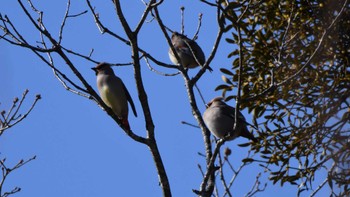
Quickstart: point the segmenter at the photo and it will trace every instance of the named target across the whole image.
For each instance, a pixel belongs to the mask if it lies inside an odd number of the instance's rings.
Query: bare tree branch
[[[181,12],[181,34],[185,34],[185,27],[184,20],[185,22],[184,15],[185,7],[181,6],[180,8]]]
[[[266,182],[262,188],[260,188],[261,183],[259,179],[260,179],[261,175],[261,173],[260,173],[256,176],[256,180],[251,189],[245,196],[246,197],[251,197],[255,195],[255,194],[259,192],[263,192],[266,188],[267,187],[267,183]]]
[[[96,13],[89,0],[86,0],[87,3],[90,10],[93,14],[95,22],[100,30],[101,33],[106,33],[119,40],[125,43],[126,45],[131,46],[131,44],[127,39],[123,38],[120,36],[111,31],[106,27],[103,25],[99,18],[99,14],[97,13]],[[144,56],[151,60],[158,65],[163,67],[175,69],[178,69],[178,66],[174,65],[171,65],[160,61],[155,58],[150,54],[144,50],[140,48],[138,48],[139,52]],[[151,6],[154,7],[155,7],[161,4],[162,1],[157,2],[159,3],[155,3]],[[145,5],[149,5],[147,4],[145,3]],[[140,25],[141,24],[137,25],[140,26]]]
[[[27,93],[28,95],[29,90],[25,90],[23,94],[21,99],[15,98],[12,105],[10,109],[7,113],[6,117],[5,118],[6,111],[2,111],[1,114],[3,119],[0,118],[0,137],[4,132],[5,130],[10,128],[14,126],[26,118],[31,112],[35,106],[39,99],[40,101],[41,97],[39,94],[37,94],[35,99],[28,111],[23,114],[24,115],[20,114],[17,117],[17,115],[22,105],[22,104],[26,98]],[[19,102],[18,106],[17,107],[18,100]],[[13,114],[12,111],[15,110],[15,111]]]
[[[36,156],[33,156],[33,157],[26,160],[20,160],[15,166],[11,167],[7,167],[5,164],[5,159],[0,160],[0,164],[2,171],[2,178],[0,182],[0,197],[6,197],[10,195],[14,194],[22,190],[20,189],[22,188],[16,187],[13,189],[11,191],[2,193],[4,183],[8,176],[14,171],[20,168],[28,163],[33,160],[36,159]]]
[[[134,75],[138,92],[140,102],[142,106],[143,111],[146,124],[147,135],[148,135],[146,143],[150,150],[152,154],[158,173],[159,181],[163,192],[163,196],[170,197],[171,195],[171,191],[169,182],[165,168],[161,158],[155,138],[154,131],[154,126],[150,109],[147,97],[147,94],[144,88],[142,79],[140,61],[138,42],[137,39],[138,35],[138,31],[132,31],[128,23],[125,18],[119,1],[117,0],[113,0],[117,15],[125,32],[128,37],[132,52],[132,56],[134,68]],[[152,6],[155,2],[155,0],[151,0],[144,13],[149,13],[150,6]],[[139,23],[138,27],[142,26]],[[143,19],[147,17],[143,16]]]
[[[220,169],[219,170],[220,179],[224,187],[225,193],[226,194],[230,197],[232,197],[232,195],[230,191],[230,189],[227,184],[226,181],[225,176],[224,178],[223,165],[224,165],[220,152],[219,152],[218,156]]]
[[[198,17],[198,24],[197,29],[193,37],[193,40],[195,40],[199,37],[198,36],[202,23],[202,18],[203,14],[201,12]]]
[[[222,19],[221,12],[219,8],[217,8],[217,20],[219,28],[218,31],[212,50],[208,58],[201,69],[200,70],[191,80],[191,83],[195,84],[200,78],[204,73],[206,69],[207,69],[214,58],[216,54],[218,48],[223,34],[224,32]],[[219,4],[218,7],[220,6]]]
[[[35,107],[38,100],[42,97],[38,94],[29,109],[22,115],[23,114],[18,114],[27,95],[29,91],[30,90],[25,90],[23,94],[21,99],[15,98],[14,99],[12,105],[8,111],[7,113],[4,109],[1,113],[0,122],[0,137],[4,132],[4,131],[14,126],[25,119],[32,111],[34,107]],[[31,158],[26,160],[20,160],[15,166],[11,167],[9,167],[5,164],[6,158],[0,159],[0,167],[2,171],[2,176],[0,180],[0,197],[6,197],[10,195],[14,194],[22,190],[18,187],[16,187],[10,191],[3,192],[3,187],[6,180],[9,175],[14,171],[20,168],[24,165],[28,163],[36,158],[36,155]]]
[[[146,57],[144,57],[146,63],[149,69],[157,74],[164,76],[175,76],[181,73],[179,72],[181,71],[179,71],[175,73],[170,73],[172,74],[165,73],[158,71],[152,67],[150,63],[149,62],[148,58]]]

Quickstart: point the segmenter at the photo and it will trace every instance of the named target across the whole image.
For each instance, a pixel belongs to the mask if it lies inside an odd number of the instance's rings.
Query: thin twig
[[[197,164],[197,166],[199,169],[202,176],[203,177],[204,177],[204,173],[203,169],[200,164]]]
[[[194,85],[198,92],[204,105],[205,107],[207,103],[204,98],[200,90],[197,85],[196,83],[195,85]]]
[[[214,3],[212,3],[208,1],[204,0],[199,0],[202,2],[208,5],[213,7],[217,7],[218,5]]]
[[[195,40],[199,37],[198,36],[201,26],[202,22],[202,18],[203,14],[201,13],[200,13],[198,19],[198,24],[197,29],[193,37],[193,40]]]
[[[100,30],[101,30],[101,33],[106,33],[119,40],[125,43],[126,45],[131,46],[131,43],[126,39],[120,36],[113,32],[103,25],[99,18],[99,14],[97,13],[96,13],[89,0],[86,0],[87,3],[89,8],[93,15],[95,22]],[[144,50],[138,47],[138,51],[144,56],[151,60],[158,65],[163,67],[175,69],[178,69],[178,66],[164,63],[164,62],[159,61],[150,54]],[[160,4],[162,1],[159,2],[159,3]],[[155,6],[155,4],[152,5]]]
[[[21,106],[25,99],[28,92],[28,90],[26,90],[23,94],[23,95],[20,101],[20,104],[17,106],[15,101],[13,104],[10,111],[8,113],[6,119],[3,113],[1,115],[3,116],[4,120],[1,120],[0,137],[4,132],[5,130],[10,128],[14,126],[26,118],[31,112],[37,103],[41,98],[40,94],[39,96],[38,94],[30,107],[26,113],[23,114],[25,115],[20,114],[19,116],[20,118],[15,117],[19,111],[21,107]],[[12,115],[12,110],[15,109],[15,111]]]
[[[17,101],[18,103],[18,98],[16,97],[13,101],[13,103],[9,110],[8,109],[8,113],[6,117],[5,118],[4,114],[2,114],[4,119],[4,121],[8,121],[10,116],[11,113],[12,115],[12,111],[15,109],[16,105]],[[24,95],[27,94],[25,92],[27,92],[27,90],[24,92],[23,96]]]
[[[261,183],[259,179],[260,179],[261,175],[261,173],[260,173],[256,176],[256,180],[251,189],[245,196],[246,197],[251,197],[255,195],[256,193],[261,192],[265,190],[267,186],[267,183],[264,184],[263,188],[259,188],[259,187]]]
[[[219,8],[217,8],[217,20],[219,24],[219,27],[217,35],[214,43],[213,46],[212,50],[209,56],[204,64],[198,73],[191,79],[191,83],[195,84],[200,78],[204,73],[206,69],[207,69],[214,58],[216,54],[218,48],[223,34],[224,33],[222,24],[221,26],[220,24],[221,22],[221,13]]]
[[[189,123],[185,121],[181,121],[181,124],[187,125],[195,128],[201,128],[197,125],[196,125]]]
[[[149,5],[146,4],[147,6],[143,13],[141,18],[137,26],[134,31],[135,34],[138,34],[142,27],[145,22],[146,19],[148,15],[153,7],[153,6],[157,6],[151,3],[147,4]]]
[[[5,159],[0,160],[0,164],[2,171],[2,178],[0,182],[0,195],[1,197],[5,197],[16,193],[20,191],[21,190],[19,187],[15,187],[15,188],[8,192],[4,192],[4,194],[2,194],[3,186],[7,177],[9,176],[11,172],[20,168],[28,163],[33,160],[36,159],[36,156],[34,156],[26,160],[21,160],[14,166],[10,168],[5,165]]]
[[[223,162],[220,152],[219,152],[218,156],[220,168],[219,171],[220,178],[225,190],[225,194],[226,194],[230,197],[232,197],[232,195],[230,191],[230,189],[227,185],[224,175],[223,168]]]
[[[52,72],[53,70],[54,75],[63,86],[66,90],[83,97],[91,99],[91,98],[90,94],[85,94],[88,93],[88,92],[79,86],[71,80],[64,74],[58,69],[55,66],[54,61],[50,52],[48,52],[46,53],[49,59],[49,61],[44,60],[50,68],[51,66]],[[41,43],[43,46],[43,48],[47,49],[47,46],[45,40],[45,36],[41,31],[40,33]],[[72,89],[74,88],[69,87],[65,81],[65,80],[70,84],[78,90]],[[39,19],[41,22],[42,18],[42,12],[38,12],[40,13]],[[40,57],[43,57],[36,52],[36,51],[32,51]]]
[[[69,14],[70,6],[70,0],[68,0],[67,3],[66,11],[62,22],[60,27],[59,36],[58,43],[61,43],[63,35],[63,30],[67,20]]]
[[[242,162],[240,166],[239,166],[237,170],[235,170],[229,160],[228,159],[226,160],[230,168],[233,172],[234,174],[229,183],[228,188],[229,189],[231,188],[234,182],[240,173],[244,166],[245,168],[246,164],[247,163]],[[223,197],[226,196],[227,193],[225,192],[223,196]]]
[[[237,130],[238,126],[238,116],[240,105],[241,94],[242,84],[242,80],[243,62],[243,43],[241,35],[241,28],[238,23],[237,28],[238,37],[239,51],[239,59],[238,64],[239,62],[238,75],[238,87],[236,100],[235,113],[235,120],[233,128],[234,131],[239,131]]]
[[[90,53],[88,54],[90,55],[85,56],[87,55],[83,55],[79,53],[69,49],[65,47],[61,46],[63,50],[69,53],[74,55],[85,59],[96,64],[100,63],[101,61],[94,60],[91,58],[92,52],[93,54],[94,49],[91,49]]]
[[[278,58],[277,62],[279,63],[281,62],[282,54],[284,51],[284,50],[286,43],[285,41],[288,33],[290,29],[290,26],[292,22],[292,16],[294,12],[294,3],[292,3],[292,6],[290,14],[288,20],[287,26],[285,30],[282,38],[280,47],[279,48]]]
[[[193,56],[195,60],[198,65],[203,66],[199,61],[195,53],[195,52],[189,43],[185,40],[184,41],[185,43],[190,50],[192,54],[192,56]],[[211,69],[209,66],[207,67]]]
[[[209,179],[215,171],[215,166],[214,164],[217,156],[219,152],[221,147],[225,142],[225,140],[221,139],[216,143],[216,145],[214,151],[211,156],[208,164],[207,165],[207,171],[205,175],[201,185],[200,188],[200,193],[205,192],[205,187],[206,187],[209,180]]]
[[[328,177],[313,191],[310,195],[310,197],[312,197],[316,195],[318,191],[320,191],[323,187],[328,181],[329,177]],[[330,172],[335,168],[336,164],[335,162],[334,162],[331,167],[329,171]]]
[[[185,7],[183,6],[180,8],[181,12],[181,34],[183,34],[184,36],[185,30],[184,17],[184,13]]]
[[[178,62],[181,62],[177,52],[174,46],[171,41],[171,39],[167,33],[165,27],[165,26],[162,21],[160,17],[159,12],[156,6],[154,9],[155,17],[160,27],[167,42],[169,46]],[[176,66],[177,69],[181,71],[181,73],[185,73],[186,72],[183,66],[182,65],[180,66]]]
[[[22,97],[19,102],[18,106],[16,106],[16,103],[18,102],[15,102],[17,99],[14,100],[14,103],[13,103],[16,108],[16,109],[12,115],[11,114],[10,120],[15,120],[18,118],[16,117],[18,112],[22,105],[25,99],[27,94],[28,94],[29,90],[27,88],[22,95]],[[19,116],[21,116],[20,114]]]
[[[175,76],[181,73],[179,72],[181,71],[179,71],[175,73],[170,74],[168,73],[164,73],[157,70],[152,67],[149,62],[147,57],[144,56],[144,58],[149,69],[153,72],[154,72],[159,75],[166,76]]]
[[[249,9],[252,2],[252,0],[250,0],[248,4],[245,8],[243,12],[242,12],[236,21],[236,22],[238,25],[241,21],[243,17],[247,12],[248,8]],[[241,4],[243,5],[246,1]]]

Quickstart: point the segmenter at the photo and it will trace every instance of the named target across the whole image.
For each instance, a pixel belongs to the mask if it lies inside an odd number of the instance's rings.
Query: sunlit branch
[[[166,76],[175,76],[181,73],[179,72],[181,71],[179,71],[175,73],[170,74],[168,73],[164,73],[157,70],[152,67],[147,57],[144,56],[145,61],[149,69],[153,72],[154,72],[159,75]]]
[[[204,106],[206,106],[207,103],[204,98],[202,94],[200,89],[199,89],[197,84],[194,85],[198,92],[202,101]]]

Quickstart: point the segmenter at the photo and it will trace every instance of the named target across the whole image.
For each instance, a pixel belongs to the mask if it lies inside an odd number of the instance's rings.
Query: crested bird
[[[232,140],[240,136],[247,138],[257,143],[257,139],[248,131],[247,127],[247,123],[242,113],[238,111],[238,115],[237,119],[236,130],[234,130],[235,116],[235,108],[228,105],[224,102],[222,97],[216,97],[207,104],[207,108],[203,114],[203,119],[206,125],[212,134],[218,138],[222,139],[228,136],[230,137],[226,140]]]
[[[176,65],[180,65],[180,64],[185,68],[195,68],[199,66],[203,66],[205,62],[205,57],[204,53],[200,47],[195,41],[190,39],[184,35],[177,32],[173,32],[171,39],[172,45],[173,45],[178,56],[181,62],[179,63],[172,50],[170,46],[168,53],[170,60]],[[213,70],[208,65],[208,70],[212,72]]]
[[[121,121],[122,125],[127,129],[130,130],[130,126],[128,120],[128,101],[136,118],[137,117],[137,113],[132,99],[125,85],[121,79],[115,75],[113,70],[110,64],[103,62],[91,69],[94,70],[97,77],[97,87],[100,94],[101,98],[106,105],[112,109],[112,110],[117,116]]]

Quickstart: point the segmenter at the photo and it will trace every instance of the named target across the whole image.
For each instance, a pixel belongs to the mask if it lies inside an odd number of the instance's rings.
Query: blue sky
[[[7,158],[6,163],[11,166],[19,161],[36,155],[38,158],[11,174],[5,185],[6,191],[17,185],[23,189],[16,196],[158,196],[162,194],[160,189],[154,164],[150,152],[146,146],[135,142],[125,135],[112,119],[92,101],[66,91],[47,66],[28,50],[12,46],[0,40],[0,77],[3,84],[0,93],[1,110],[8,109],[14,97],[20,97],[25,89],[30,90],[22,110],[27,110],[37,94],[41,94],[42,98],[33,111],[22,123],[8,130],[0,137],[0,158]],[[183,125],[181,121],[197,124],[191,112],[182,76],[168,77],[161,76],[149,70],[143,61],[142,70],[144,85],[147,92],[156,131],[156,137],[171,186],[173,196],[194,196],[192,189],[198,189],[201,182],[201,175],[197,165],[206,163],[196,152],[204,152],[203,138],[199,129]],[[68,20],[63,36],[63,46],[87,55],[94,47],[93,58],[99,61],[105,61],[113,63],[126,63],[131,61],[131,50],[124,44],[106,35],[100,34],[90,13]],[[165,1],[160,10],[164,23],[173,30],[181,31],[180,7],[185,5],[185,33],[191,37],[196,31],[199,13],[203,13],[202,28],[197,41],[208,57],[217,32],[214,10],[196,1]],[[223,67],[230,68],[232,59],[227,59],[227,55],[233,46],[222,41],[216,57],[211,65],[213,73],[206,72],[198,83],[207,102],[222,93],[213,91],[222,82],[219,68]],[[168,46],[155,20],[144,25],[139,38],[140,46],[151,53],[155,57],[164,62],[170,63],[167,52]],[[132,66],[114,67],[115,73],[124,81],[134,101],[139,116],[135,118],[131,112],[128,119],[135,133],[145,136],[145,124],[134,81]],[[1,14],[7,14],[29,42],[33,43],[39,40],[39,36],[21,10],[16,0],[4,0],[0,9]],[[60,26],[66,7],[66,1],[53,1],[49,3],[34,1],[37,8],[44,11],[44,21],[48,30],[57,38]],[[264,171],[256,164],[252,164],[244,169],[232,187],[233,196],[244,196],[254,184],[256,174]],[[103,22],[112,30],[125,37],[111,2],[92,1]],[[122,1],[123,11],[132,27],[136,25],[143,12],[144,6],[141,1]],[[95,74],[90,68],[96,65],[70,55],[72,61],[90,84],[97,90]],[[247,142],[245,138],[224,144],[233,150],[231,161],[235,167],[239,167],[241,159],[247,155],[248,148],[241,148],[236,145]],[[276,196],[276,191],[285,196],[296,196],[296,189],[287,185],[283,188],[278,185],[274,186],[269,182],[266,191],[256,196]],[[89,9],[84,1],[71,1],[71,13],[76,14]],[[56,65],[77,83],[77,79],[56,55]],[[155,69],[174,74],[175,70],[161,68],[153,64]],[[197,94],[196,96],[202,113],[205,108]],[[247,119],[251,121],[251,115],[243,111]],[[265,183],[268,174],[264,174],[261,182]],[[198,69],[190,70],[190,75],[195,75]]]

